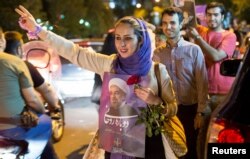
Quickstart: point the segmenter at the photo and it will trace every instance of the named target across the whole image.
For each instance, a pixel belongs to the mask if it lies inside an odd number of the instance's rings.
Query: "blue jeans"
[[[0,131],[0,136],[16,140],[24,140],[28,142],[29,144],[28,146],[29,152],[24,155],[28,157],[26,158],[36,158],[41,155],[44,149],[51,137],[52,130],[51,121],[50,117],[44,114],[40,115],[39,116],[39,121],[38,125],[32,128],[26,129],[28,128],[19,127],[3,130]]]

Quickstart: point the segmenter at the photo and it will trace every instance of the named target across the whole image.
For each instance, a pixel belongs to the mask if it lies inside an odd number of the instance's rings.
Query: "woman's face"
[[[120,57],[126,58],[132,55],[137,49],[139,45],[138,46],[139,41],[137,36],[135,35],[134,30],[130,24],[123,23],[119,23],[121,24],[118,24],[115,30],[115,45],[119,54],[122,56]]]

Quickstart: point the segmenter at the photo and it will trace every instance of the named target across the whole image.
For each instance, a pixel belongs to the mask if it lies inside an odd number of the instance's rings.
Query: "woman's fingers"
[[[154,91],[149,88],[137,88],[139,89],[135,89],[134,91],[137,96],[138,97],[147,103],[150,104],[154,103],[155,98],[155,94]]]
[[[15,11],[22,17],[32,17],[32,16],[27,9],[20,5],[19,8],[15,8]]]
[[[19,7],[23,12],[26,16],[28,16],[32,17],[32,14],[25,8],[21,5],[19,5]]]
[[[15,8],[15,10],[21,17],[25,17],[26,16],[22,11],[17,8]]]

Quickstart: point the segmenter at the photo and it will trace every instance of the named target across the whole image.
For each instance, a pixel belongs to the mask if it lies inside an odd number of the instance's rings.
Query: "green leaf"
[[[151,125],[154,121],[154,118],[150,117],[152,118],[149,118],[149,123],[151,123]]]
[[[155,105],[157,106],[149,106],[146,108],[139,109],[141,110],[141,112],[138,118],[138,123],[143,122],[145,124],[146,128],[146,133],[148,137],[152,137],[153,134],[158,135],[162,132],[166,131],[165,130],[164,127],[165,115],[162,114],[162,113],[165,108],[163,108],[159,105]]]
[[[165,120],[165,115],[161,115],[160,118],[160,120],[161,122]]]
[[[150,126],[147,130],[147,133],[148,137],[152,137],[153,133],[152,135],[152,128]]]
[[[154,135],[155,133],[155,136],[159,135],[160,131],[157,129],[156,128]]]
[[[158,119],[159,117],[159,113],[155,113],[154,116],[155,119]]]

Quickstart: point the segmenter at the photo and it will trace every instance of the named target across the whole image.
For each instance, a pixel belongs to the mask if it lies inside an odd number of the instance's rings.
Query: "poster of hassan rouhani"
[[[146,108],[146,103],[138,98],[134,93],[134,88],[139,85],[143,87],[148,87],[148,77],[141,77],[139,81],[135,76],[127,75],[121,75],[109,73],[104,74],[102,89],[101,102],[99,110],[99,136],[100,138],[99,147],[109,152],[123,154],[129,156],[134,156],[144,158],[145,150],[145,124],[136,124],[136,122],[140,113],[140,108]]]

